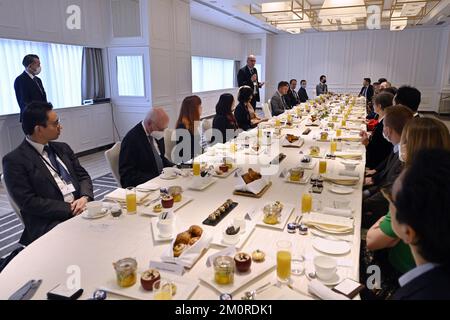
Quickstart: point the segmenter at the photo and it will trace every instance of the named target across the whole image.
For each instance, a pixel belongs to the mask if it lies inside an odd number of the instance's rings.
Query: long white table
[[[138,214],[134,215],[124,214],[120,219],[116,220],[109,216],[96,220],[86,220],[79,216],[62,223],[27,247],[8,265],[0,275],[0,299],[6,299],[30,279],[44,279],[33,299],[46,299],[46,293],[59,283],[65,283],[74,271],[81,271],[81,283],[84,293],[80,299],[88,299],[96,289],[115,279],[115,272],[111,263],[126,257],[136,258],[140,273],[148,268],[149,260],[158,261],[163,251],[170,243],[154,243],[150,223],[150,217]],[[179,177],[174,180],[163,180],[156,178],[152,181],[162,186],[181,185],[185,190],[184,195],[195,199],[176,212],[178,229],[182,231],[194,224],[200,225],[207,232],[222,232],[223,226],[235,216],[246,213],[257,205],[276,200],[295,206],[295,210],[291,216],[290,221],[300,214],[301,196],[310,189],[311,184],[301,185],[287,183],[279,177],[279,171],[294,167],[301,160],[300,149],[308,155],[309,145],[317,145],[329,153],[329,143],[313,141],[313,137],[322,130],[316,127],[311,127],[312,131],[305,139],[305,144],[301,149],[293,148],[280,148],[279,152],[286,154],[287,158],[281,163],[278,172],[271,177],[272,185],[261,199],[232,195],[237,179],[232,175],[225,179],[221,179],[203,191],[193,191],[186,188],[189,184],[192,178]],[[322,194],[312,196],[322,202],[322,207],[333,206],[333,200],[350,200],[354,214],[354,235],[351,252],[338,258],[351,260],[351,266],[338,266],[340,274],[358,281],[359,275],[359,263],[362,187],[364,171],[364,154],[363,159],[356,169],[361,178],[354,192],[349,195],[339,195],[329,192],[329,183],[324,183],[324,190]],[[311,244],[312,236],[310,232],[305,236],[287,233],[286,229],[282,231],[257,226],[241,251],[249,253],[256,249],[261,249],[270,257],[276,260],[276,242],[283,239],[290,240],[293,244],[293,254],[303,254],[309,257],[322,254],[314,249]],[[280,287],[274,286],[263,292],[258,298],[265,299],[312,299],[307,290],[308,278],[304,275],[292,277],[294,287],[299,288],[304,295],[285,286]],[[229,216],[216,227],[202,225],[203,220],[229,198],[239,203]],[[206,268],[206,258],[222,248],[211,246],[193,268],[182,277],[196,282],[201,274],[213,274],[212,268]],[[240,299],[244,292],[276,279],[276,270],[273,269],[262,276],[254,279],[233,295],[235,299]],[[195,299],[218,299],[219,293],[208,285],[200,281],[199,285],[190,298]],[[328,173],[336,173],[344,168],[339,159],[328,161]],[[295,129],[283,129],[283,134],[290,133],[300,135],[305,129],[305,117],[302,123]],[[258,165],[241,165],[245,169],[251,167],[258,170]],[[312,261],[308,259],[305,263],[308,270],[312,265]],[[318,174],[318,163],[312,171]],[[114,299],[120,296],[108,295]]]

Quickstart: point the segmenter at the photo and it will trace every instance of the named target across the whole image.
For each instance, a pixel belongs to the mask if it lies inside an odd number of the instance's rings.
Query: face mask
[[[322,83],[325,84],[326,82],[326,80],[323,80]]]
[[[41,72],[41,67],[38,67],[37,69],[33,71],[34,70],[31,70],[30,74],[31,73],[35,76],[39,75]]]
[[[164,138],[164,132],[162,131],[153,131],[151,134],[151,136],[157,140],[160,140]]]

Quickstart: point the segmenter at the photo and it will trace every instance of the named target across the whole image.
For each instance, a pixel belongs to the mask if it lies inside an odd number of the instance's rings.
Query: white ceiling
[[[282,0],[191,0],[191,14],[193,19],[228,29],[237,32],[245,34],[266,33],[281,34],[285,33],[249,14],[249,4],[279,1]],[[450,25],[450,0],[442,0],[440,4],[426,17],[422,21],[424,26],[433,26],[440,21],[445,21],[444,25]],[[325,0],[307,0],[314,5],[321,5]],[[389,8],[393,0],[385,0],[385,9]]]

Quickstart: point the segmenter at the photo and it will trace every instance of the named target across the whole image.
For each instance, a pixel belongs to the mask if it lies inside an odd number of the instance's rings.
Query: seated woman
[[[237,121],[239,128],[245,131],[254,128],[261,122],[266,121],[266,119],[260,119],[256,114],[251,104],[251,101],[253,97],[253,90],[248,86],[244,86],[240,88],[238,95],[238,99],[239,103],[234,111],[234,115]]]
[[[376,168],[379,164],[387,158],[392,151],[393,145],[389,142],[383,137],[383,130],[384,126],[383,122],[384,118],[384,111],[387,107],[392,106],[393,96],[390,92],[384,92],[375,96],[373,100],[374,107],[375,111],[379,116],[379,121],[370,137],[366,132],[361,132],[361,140],[362,144],[366,146],[366,167],[372,169]]]
[[[450,151],[450,136],[449,131],[445,124],[438,120],[430,118],[414,118],[406,124],[402,133],[399,152],[399,157],[402,162],[405,162],[405,169],[409,168],[416,155],[422,150],[432,148],[439,148]],[[390,193],[384,189],[384,193],[389,202],[389,208],[390,212],[385,216],[379,219],[369,230],[366,237],[367,249],[373,251],[388,249],[387,256],[388,263],[384,266],[389,269],[392,267],[394,271],[389,273],[396,272],[399,276],[415,267],[414,259],[409,248],[404,242],[400,241],[392,228],[391,221],[391,213],[395,210]]]
[[[176,125],[176,146],[174,163],[183,163],[192,159],[197,155],[202,153],[201,140],[201,135],[199,130],[200,124],[200,119],[202,111],[202,102],[199,96],[194,95],[185,98],[182,103],[179,116]]]
[[[226,93],[221,95],[218,102],[216,106],[216,114],[214,118],[212,127],[220,132],[222,136],[221,140],[214,137],[213,143],[224,143],[236,137],[237,133],[238,125],[235,117],[233,113],[234,108],[235,104],[233,95]]]

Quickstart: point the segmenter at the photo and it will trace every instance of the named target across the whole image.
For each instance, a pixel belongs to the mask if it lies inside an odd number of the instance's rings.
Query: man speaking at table
[[[153,108],[147,115],[145,119],[139,123],[127,133],[122,142],[121,147],[119,161],[119,171],[122,187],[124,188],[132,186],[135,187],[152,179],[159,176],[164,167],[170,167],[175,165],[165,158],[164,135],[164,131],[168,126],[169,122],[169,118],[166,112],[161,108]]]
[[[93,200],[93,188],[90,176],[80,164],[72,149],[66,143],[52,142],[59,137],[62,128],[57,115],[50,104],[41,102],[33,102],[23,111],[22,127],[26,137],[18,147],[3,158],[4,175],[6,186],[12,198],[18,205],[25,225],[25,229],[20,240],[20,244],[27,245],[46,233],[58,224],[71,218],[83,212],[88,201]]]
[[[257,69],[255,68],[256,62],[256,57],[253,55],[249,55],[247,59],[247,65],[240,69],[237,75],[237,81],[239,87],[245,86],[249,86],[253,91],[253,97],[251,103],[254,109],[256,109],[256,103],[260,101],[260,94],[259,89],[264,86],[264,82],[259,82]]]

